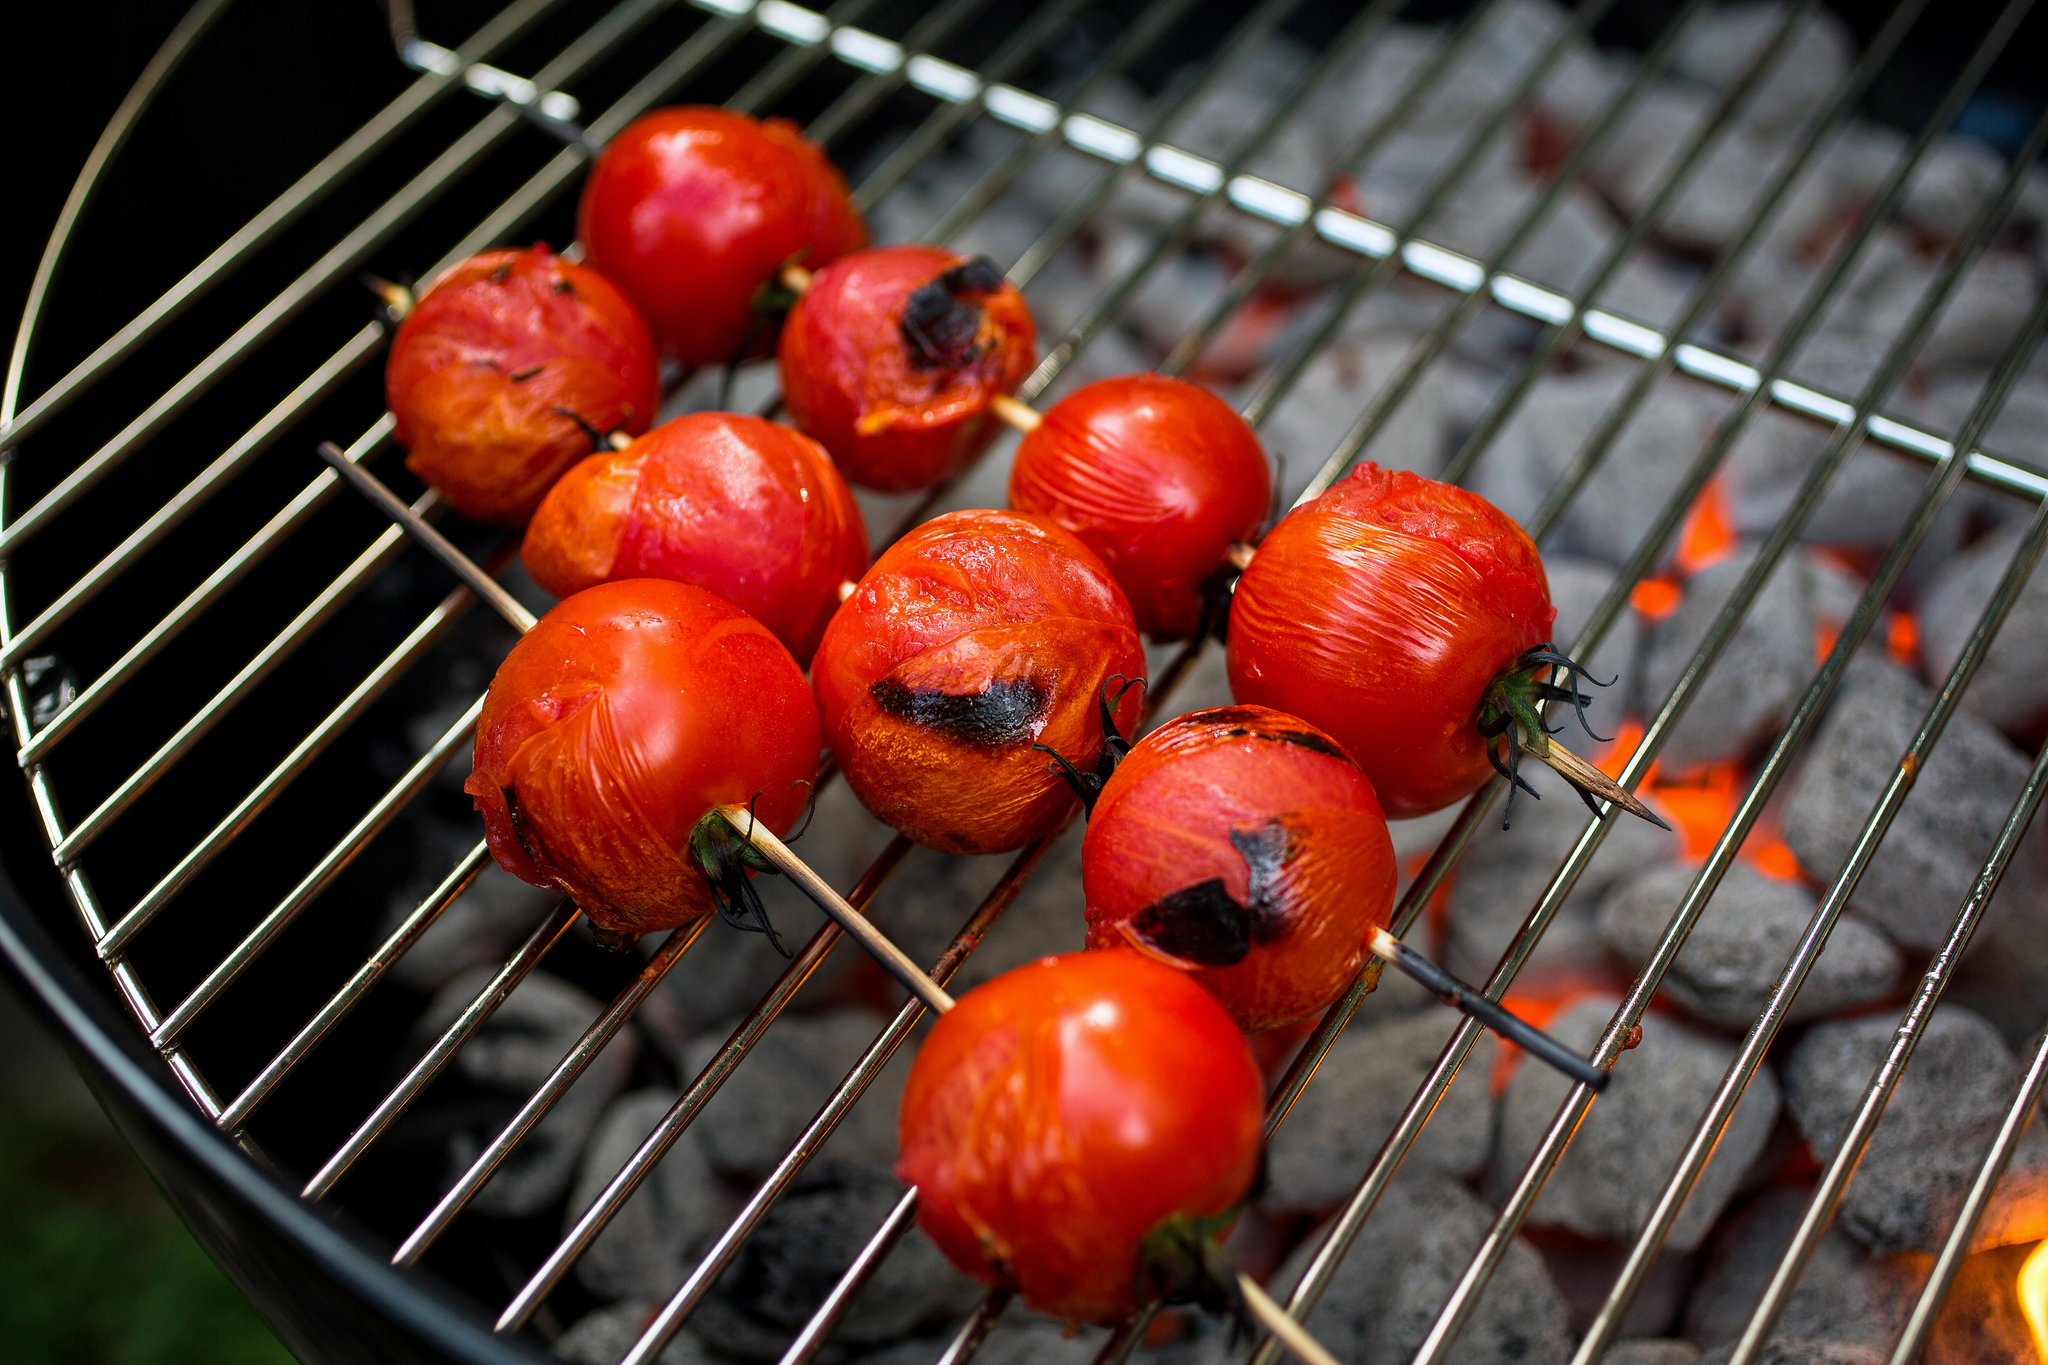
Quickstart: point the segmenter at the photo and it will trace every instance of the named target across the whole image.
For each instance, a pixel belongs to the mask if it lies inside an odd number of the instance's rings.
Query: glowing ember
[[[2016,1285],[2020,1305],[2032,1332],[2037,1359],[2048,1364],[2048,1240],[2035,1247],[2021,1268]]]
[[[1668,818],[1680,834],[1685,858],[1702,859],[1710,853],[1731,819],[1748,780],[1739,765],[1722,762],[1671,777],[1654,763],[1637,788],[1639,794]],[[1767,810],[1751,829],[1738,856],[1766,876],[1776,880],[1798,880],[1802,874],[1797,859],[1778,833],[1776,821]],[[1645,733],[1642,724],[1633,720],[1622,723],[1614,741],[1593,759],[1610,776],[1618,776]]]
[[[1681,574],[1688,577],[1732,554],[1736,544],[1723,476],[1717,473],[1707,485],[1686,516],[1674,562]]]

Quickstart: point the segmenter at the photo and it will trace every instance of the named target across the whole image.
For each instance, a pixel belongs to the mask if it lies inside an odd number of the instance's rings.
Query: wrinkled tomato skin
[[[1110,1323],[1135,1310],[1141,1238],[1173,1213],[1212,1218],[1240,1201],[1257,1174],[1263,1117],[1262,1082],[1247,1043],[1216,1000],[1185,976],[1128,949],[1049,957],[1013,970],[968,993],[935,1025],[913,1064],[900,1109],[898,1177],[919,1189],[918,1223],[959,1269],[985,1284],[1013,1286],[1033,1308],[1072,1323]]]
[[[1538,549],[1515,522],[1476,494],[1405,471],[1385,471],[1369,463],[1284,520],[1265,538],[1237,586],[1230,616],[1227,663],[1233,698],[1297,715],[1333,735],[1362,766],[1389,818],[1409,818],[1441,809],[1475,791],[1492,772],[1476,722],[1485,688],[1524,651],[1548,640],[1555,615]]]
[[[750,353],[765,354],[773,332],[759,328],[751,306],[757,291],[791,259],[813,270],[866,244],[866,233],[838,169],[789,122],[697,105],[655,110],[631,123],[607,144],[585,184],[576,225],[592,265],[612,278],[640,309],[666,353],[687,364],[723,364],[748,344]]]
[[[657,360],[648,328],[617,288],[596,271],[564,261],[541,244],[530,249],[485,251],[450,268],[419,297],[395,335],[386,368],[386,399],[408,467],[467,517],[495,524],[521,525],[560,473],[591,451],[590,435],[568,412],[600,431],[645,432],[659,404]]]
[[[697,822],[718,804],[753,801],[756,818],[778,834],[791,828],[806,805],[820,750],[814,705],[802,673],[776,638],[738,608],[695,586],[636,578],[593,587],[556,605],[514,647],[494,676],[477,726],[472,774],[465,785],[484,819],[489,847],[500,865],[523,880],[569,894],[597,929],[613,934],[641,934],[695,921],[714,909],[707,879],[691,858],[688,839]]]
[[[1146,662],[1127,604],[1105,567],[1085,546],[1050,521],[1017,513],[983,510],[950,513],[919,526],[882,554],[829,624],[811,670],[827,740],[856,795],[871,812],[916,842],[954,854],[1009,851],[1057,828],[1075,809],[1075,798],[1033,743],[1049,746],[1088,771],[1102,748],[1097,695],[1111,674],[1142,678]],[[1138,716],[1138,689],[1125,694],[1115,715],[1127,735]]]
[[[738,606],[771,630],[801,665],[808,663],[839,600],[839,587],[857,579],[868,564],[867,529],[849,488],[819,443],[786,426],[748,415],[704,411],[672,419],[623,449],[587,457],[556,483],[528,526],[521,553],[526,569],[542,587],[562,598],[611,579],[651,577],[694,584]]]
[[[927,488],[959,471],[986,447],[1001,425],[988,409],[994,395],[1010,392],[1030,372],[1035,359],[1035,326],[1021,294],[1009,283],[974,300],[982,315],[975,356],[966,364],[914,367],[900,327],[910,295],[971,258],[935,246],[903,245],[870,249],[846,257],[819,271],[785,323],[778,352],[784,399],[794,423],[825,445],[849,480],[863,487],[895,492]]]
[[[1257,706],[1236,706],[1184,714],[1149,734],[1123,761],[1098,796],[1083,842],[1082,865],[1090,948],[1132,947],[1187,970],[1250,1032],[1275,1028],[1310,1017],[1342,994],[1367,958],[1373,928],[1386,924],[1396,887],[1396,861],[1386,821],[1369,781],[1331,737],[1291,716]]]
[[[1198,386],[1152,373],[1101,380],[1075,391],[1047,412],[1040,426],[1023,437],[1013,465],[1008,495],[1011,507],[1050,516],[1080,537],[1108,563],[1130,601],[1141,631],[1157,641],[1185,638],[1195,630],[1203,608],[1202,586],[1223,564],[1231,543],[1249,539],[1268,513],[1273,489],[1265,452],[1248,424],[1228,405]]]

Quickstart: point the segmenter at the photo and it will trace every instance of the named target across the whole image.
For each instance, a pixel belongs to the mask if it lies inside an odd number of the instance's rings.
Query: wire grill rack
[[[1022,136],[929,231],[943,241],[968,226],[1038,159],[1059,150],[1089,159],[1086,188],[1009,268],[1027,287],[1125,185],[1146,178],[1184,197],[1130,268],[1060,336],[1021,389],[1041,395],[1211,215],[1246,215],[1275,231],[1161,367],[1182,372],[1289,257],[1314,242],[1349,261],[1319,322],[1262,376],[1243,411],[1258,424],[1281,406],[1352,308],[1402,276],[1447,290],[1448,305],[1310,481],[1310,497],[1361,456],[1461,330],[1488,309],[1540,326],[1532,351],[1452,459],[1447,477],[1463,479],[1538,379],[1567,348],[1584,341],[1639,363],[1528,527],[1539,541],[1601,474],[1627,421],[1672,376],[1735,399],[1572,648],[1592,650],[1657,568],[1690,508],[1758,413],[1773,409],[1812,422],[1830,438],[1670,694],[1655,701],[1621,782],[1644,775],[1709,670],[1851,455],[1865,444],[1927,472],[1904,525],[1625,996],[1594,1055],[1627,1066],[1626,1041],[1943,506],[1967,479],[2036,509],[2006,573],[1718,1087],[1574,1359],[1596,1362],[1615,1332],[1788,1009],[2048,540],[2048,476],[1979,447],[2048,324],[2038,303],[1958,430],[1934,432],[1882,411],[1963,277],[2017,200],[2048,123],[2037,124],[1859,393],[1822,392],[1787,377],[1790,361],[2030,7],[2011,0],[1768,351],[1754,363],[1689,340],[1817,154],[1927,14],[1902,0],[1796,143],[1738,235],[1663,328],[1592,306],[1727,132],[1732,109],[1783,53],[1770,41],[1672,162],[1591,278],[1570,293],[1506,272],[1588,156],[1629,119],[1701,2],[1681,5],[1542,190],[1477,256],[1428,237],[1430,220],[1615,0],[1587,0],[1495,103],[1402,221],[1387,224],[1250,173],[1261,152],[1399,17],[1400,5],[1374,0],[1345,21],[1307,76],[1220,160],[1174,142],[1177,124],[1300,0],[1235,11],[1145,128],[1124,127],[1082,107],[1201,12],[1197,0],[1147,0],[1049,96],[1027,87],[1029,76],[1070,40],[1083,0],[1056,0],[1022,15],[989,0],[948,0],[891,28],[873,0],[847,0],[822,14],[784,0],[622,0],[594,18],[555,0],[516,0],[456,49],[421,38],[403,7],[393,11],[398,57],[418,74],[393,100],[172,286],[47,387],[24,397],[30,343],[55,306],[55,270],[102,178],[153,98],[229,7],[203,0],[185,17],[100,137],[38,267],[0,399],[0,663],[20,761],[44,835],[81,924],[145,1034],[199,1111],[267,1166],[274,1158],[254,1120],[279,1087],[321,1049],[487,863],[481,841],[450,865],[388,938],[322,999],[326,984],[290,992],[295,1014],[275,1039],[277,1017],[238,1012],[238,981],[268,974],[331,983],[309,968],[287,932],[301,922],[349,916],[349,868],[374,848],[405,842],[405,816],[433,778],[464,756],[480,700],[459,714],[412,717],[418,739],[394,782],[348,742],[377,708],[407,705],[404,681],[437,655],[474,600],[465,588],[431,601],[424,613],[380,586],[411,551],[396,526],[364,540],[368,516],[305,458],[350,421],[349,461],[388,458],[392,426],[353,378],[379,356],[385,321],[335,328],[318,310],[462,176],[489,162],[513,189],[416,275],[514,239],[571,189],[592,148],[655,103],[710,97],[758,113],[830,78],[806,131],[829,148],[886,128],[901,138],[856,189],[872,209],[974,120]],[[2048,788],[2048,750],[2036,759],[1735,1354],[1755,1358],[1826,1227],[1920,1034]],[[216,286],[295,243],[290,229],[351,180],[399,185],[108,435],[63,425]],[[520,1266],[495,1328],[526,1326],[594,1238],[755,1045],[842,937],[825,922],[567,1234]],[[592,1022],[547,1080],[398,1243],[391,1261],[416,1265],[686,952],[717,952],[702,923],[672,933]],[[349,1116],[303,1182],[303,1198],[326,1202],[577,917],[566,901],[551,912],[368,1112]],[[920,1022],[922,1005],[904,1003],[626,1357],[649,1361],[702,1302],[768,1212]],[[1304,1315],[1368,1219],[1476,1039],[1462,1022],[1334,1222],[1288,1308]],[[1575,1087],[1415,1358],[1441,1361],[1595,1097]],[[2047,1077],[2048,1042],[2035,1050],[1892,1360],[1912,1360]],[[1363,165],[1439,89],[1499,3],[1478,5],[1339,158]],[[1600,844],[1614,813],[1591,817],[1486,984],[1499,999],[1509,989]],[[786,1351],[785,1365],[810,1359],[915,1216],[909,1191]],[[1020,851],[930,968],[953,976],[1039,868],[1048,843]],[[1498,782],[1468,802],[1396,907],[1398,933],[1430,900],[1499,796]],[[1271,1097],[1270,1133],[1379,977],[1375,962],[1317,1026]],[[227,554],[193,548],[210,502],[228,489],[261,513]],[[329,572],[292,552],[313,528],[340,524],[353,549]],[[276,684],[324,676],[327,709],[281,721]],[[968,1361],[1007,1303],[991,1291],[943,1354]],[[163,869],[134,854],[138,810],[179,832]],[[847,894],[864,912],[908,853],[899,837]],[[285,596],[284,622],[269,636],[242,626],[252,584]],[[483,109],[422,162],[415,136],[452,109]],[[292,375],[282,389],[227,381],[282,352]],[[117,605],[148,625],[87,646],[78,641]],[[450,526],[489,571],[509,563],[509,546]],[[164,689],[163,670],[206,650],[200,683]],[[523,77],[491,63],[554,42],[553,55]],[[1185,649],[1162,671],[1156,712],[1194,659]],[[165,787],[197,813],[168,819],[149,795]],[[1143,1322],[1114,1333],[1101,1359],[1124,1358]],[[588,111],[571,92],[599,85],[612,96]],[[47,662],[61,650],[86,676],[60,677]],[[1816,7],[1787,9],[1779,38]],[[442,512],[433,492],[412,504],[428,518]]]

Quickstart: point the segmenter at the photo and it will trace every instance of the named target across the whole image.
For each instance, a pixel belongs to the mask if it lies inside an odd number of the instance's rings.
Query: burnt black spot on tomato
[[[997,679],[980,692],[960,694],[933,689],[908,687],[895,679],[885,678],[872,685],[869,693],[885,712],[960,741],[992,747],[1028,740],[1049,706],[1049,691],[1030,679]]]
[[[1286,731],[1273,736],[1277,740],[1304,748],[1317,753],[1349,762],[1349,757],[1335,744],[1321,735],[1303,731]]]
[[[1003,276],[986,258],[977,258],[953,267],[913,292],[907,302],[898,327],[912,368],[919,370],[956,369],[972,363],[981,354],[977,342],[984,310],[970,299],[993,292],[1002,286]]]
[[[1278,819],[1254,829],[1233,829],[1230,834],[1231,842],[1245,862],[1249,871],[1247,912],[1252,940],[1263,942],[1278,936],[1284,928],[1286,911],[1283,874],[1290,851],[1291,839],[1287,826]]]
[[[573,284],[568,278],[555,278],[551,283],[552,292],[558,295],[572,295],[576,292]]]
[[[503,283],[509,279],[512,269],[512,264],[508,261],[500,264],[493,268],[488,276],[492,283]]]
[[[1139,911],[1128,923],[1128,931],[1149,946],[1166,955],[1206,967],[1225,967],[1242,960],[1249,953],[1254,932],[1253,914],[1231,895],[1220,878],[1212,878],[1175,891]]]
[[[545,369],[545,362],[510,373],[507,377],[512,383],[520,383],[535,377]]]
[[[535,841],[520,806],[515,789],[509,786],[501,788],[501,794],[506,804],[510,826],[516,842],[529,859],[537,863],[544,861],[544,854]]]

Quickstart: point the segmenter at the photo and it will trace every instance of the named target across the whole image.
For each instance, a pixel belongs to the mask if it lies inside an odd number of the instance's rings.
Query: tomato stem
[[[1525,754],[1551,767],[1568,781],[1594,815],[1602,814],[1598,801],[1605,800],[1664,829],[1671,827],[1640,800],[1591,763],[1561,746],[1552,737],[1563,728],[1546,726],[1539,706],[1554,701],[1570,702],[1582,727],[1595,741],[1608,742],[1592,730],[1584,709],[1594,697],[1577,689],[1578,679],[1599,687],[1611,686],[1615,680],[1599,681],[1582,666],[1546,642],[1524,652],[1487,685],[1477,717],[1477,731],[1485,739],[1488,761],[1510,784],[1501,828],[1508,829],[1516,789],[1540,800],[1541,796],[1520,774],[1520,758]],[[1538,675],[1563,676],[1568,684],[1562,686]]]
[[[776,873],[778,869],[729,823],[721,808],[715,808],[699,820],[689,836],[690,853],[710,883],[713,900],[723,920],[736,929],[764,934],[775,951],[786,959],[793,956],[774,929],[763,904],[751,881],[750,872]]]
[[[1084,772],[1072,761],[1047,744],[1034,743],[1031,748],[1047,753],[1053,760],[1047,770],[1063,777],[1082,803],[1085,813],[1091,815],[1096,801],[1111,775],[1133,745],[1122,735],[1115,718],[1115,712],[1130,689],[1147,685],[1145,678],[1114,674],[1103,682],[1098,699],[1102,732],[1102,745],[1093,774]],[[1112,683],[1119,683],[1113,697],[1110,690]]]

